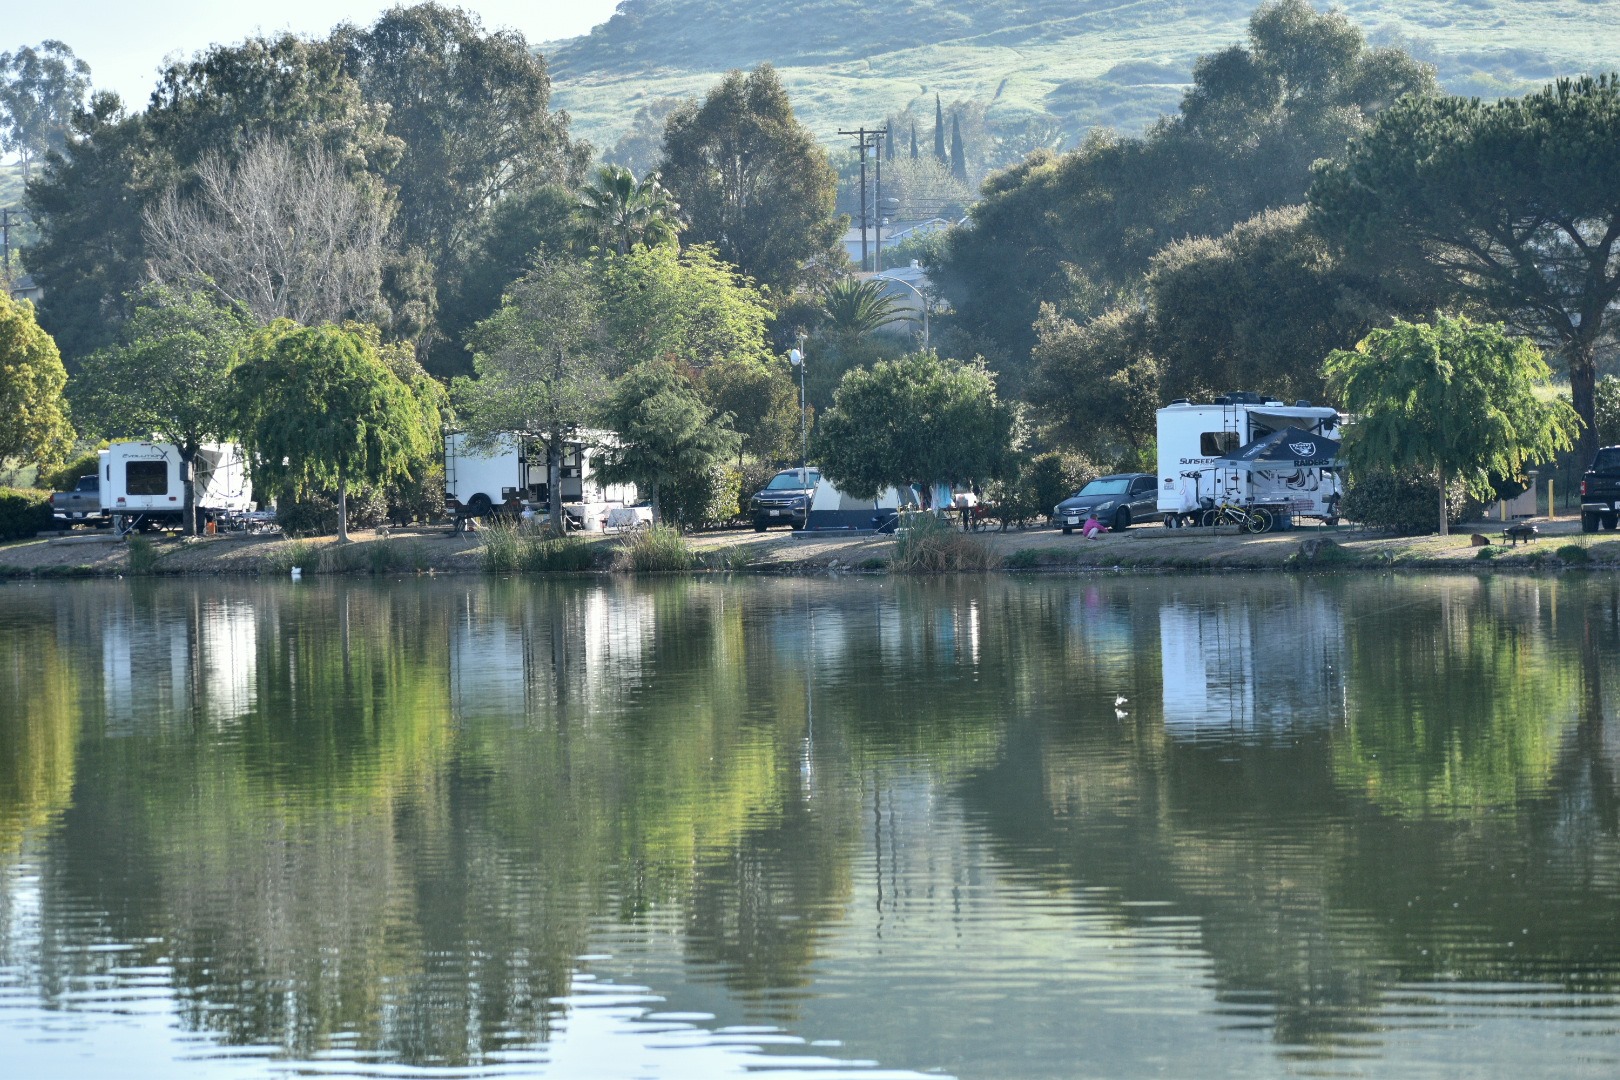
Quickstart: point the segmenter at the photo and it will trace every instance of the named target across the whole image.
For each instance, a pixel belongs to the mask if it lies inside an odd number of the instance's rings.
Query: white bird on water
[[[1117,708],[1126,704],[1128,700],[1126,697],[1117,695],[1114,703]]]

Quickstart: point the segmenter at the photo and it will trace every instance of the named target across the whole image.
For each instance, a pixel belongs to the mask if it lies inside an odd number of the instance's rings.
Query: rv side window
[[[1206,432],[1201,435],[1200,446],[1201,456],[1208,457],[1217,457],[1222,456],[1238,448],[1238,435],[1234,432]]]
[[[126,492],[130,495],[165,495],[168,491],[168,467],[166,461],[131,461],[126,464]]]

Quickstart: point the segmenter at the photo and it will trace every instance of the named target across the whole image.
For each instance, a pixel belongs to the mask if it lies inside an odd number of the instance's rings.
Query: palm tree
[[[580,197],[580,208],[590,239],[625,255],[636,243],[651,246],[676,242],[681,226],[678,219],[680,207],[655,171],[639,182],[630,170],[620,165],[603,165],[598,170],[595,179],[585,186]]]
[[[834,331],[857,337],[862,337],[884,326],[910,320],[910,315],[902,309],[896,297],[885,294],[881,282],[875,279],[859,280],[853,277],[847,277],[824,287],[822,299],[822,309]]]

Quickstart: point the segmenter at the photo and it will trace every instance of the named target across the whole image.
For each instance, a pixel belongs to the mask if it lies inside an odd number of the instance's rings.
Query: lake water
[[[378,1076],[968,1078],[1616,1076],[1620,1071],[1620,588],[1614,579],[1371,575],[796,580],[9,583],[0,587],[0,1072],[9,1079]]]

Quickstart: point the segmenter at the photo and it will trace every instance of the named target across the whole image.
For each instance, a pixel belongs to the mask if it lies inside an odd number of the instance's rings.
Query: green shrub
[[[281,575],[288,574],[293,567],[300,567],[306,572],[314,573],[318,568],[319,553],[316,545],[301,540],[280,544],[264,558],[263,567],[265,571]]]
[[[595,569],[597,545],[572,536],[554,537],[546,529],[532,530],[527,527],[499,521],[481,532],[480,563],[489,572],[586,572]]]
[[[50,493],[36,489],[16,488],[0,488],[0,540],[30,539],[38,532],[51,529],[54,524]]]
[[[735,465],[718,465],[706,472],[693,474],[662,489],[660,493],[663,512],[667,520],[687,531],[723,525],[737,517],[743,475]]]
[[[1587,548],[1579,544],[1571,544],[1560,546],[1555,553],[1557,557],[1566,562],[1583,564],[1590,562],[1591,556]]]
[[[285,536],[333,535],[338,531],[337,501],[335,494],[308,492],[300,495],[284,495],[277,498],[276,521]],[[382,492],[372,489],[350,490],[347,499],[349,529],[370,528],[387,522],[388,504]]]
[[[891,563],[892,571],[913,573],[932,573],[989,570],[997,567],[1001,563],[985,544],[969,533],[965,533],[932,513],[920,512],[905,515],[897,535],[895,555]]]
[[[445,511],[444,498],[446,481],[443,463],[431,463],[391,482],[384,491],[386,520],[397,525],[407,525],[413,522],[430,522],[443,518]]]
[[[878,571],[887,569],[889,565],[888,560],[880,556],[871,556],[861,561],[858,565],[859,569],[871,571]]]
[[[1010,569],[1032,569],[1038,567],[1040,562],[1039,554],[1036,549],[1026,548],[1014,552],[1005,559],[1005,566]]]
[[[621,545],[615,555],[614,570],[637,572],[685,571],[693,568],[695,561],[691,549],[679,532],[667,525],[656,525],[649,528],[635,530]]]
[[[133,536],[127,541],[128,573],[133,576],[146,575],[153,572],[159,559],[158,553],[153,542],[143,537]]]
[[[763,489],[779,470],[776,466],[765,462],[751,462],[740,471],[736,517],[747,518],[750,514],[749,500],[755,492]]]
[[[1489,546],[1483,546],[1477,550],[1474,559],[1482,561],[1488,561],[1500,554],[1500,549]]]
[[[92,450],[77,457],[55,470],[39,472],[35,485],[50,491],[73,491],[81,477],[98,473],[100,469],[100,456],[98,450]]]
[[[1387,530],[1402,535],[1419,535],[1438,531],[1438,503],[1436,486],[1432,477],[1420,474],[1395,474],[1379,470],[1352,474],[1340,508],[1342,518],[1370,527]],[[1447,483],[1448,521],[1454,526],[1463,520],[1468,501],[1465,486],[1460,479]]]

